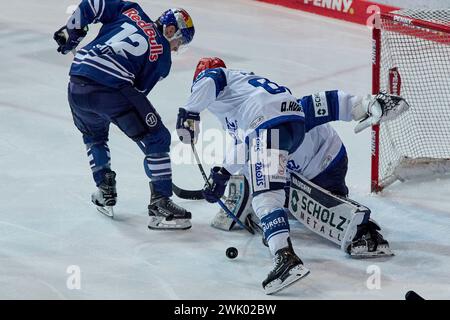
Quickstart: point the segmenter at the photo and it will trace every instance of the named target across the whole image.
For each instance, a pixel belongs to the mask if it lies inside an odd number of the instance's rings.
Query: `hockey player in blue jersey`
[[[145,155],[144,164],[145,171],[150,180],[151,197],[148,209],[150,217],[149,229],[187,229],[191,227],[191,213],[172,202],[171,167],[169,152],[171,138],[158,113],[146,96],[159,81],[168,76],[171,66],[171,52],[177,51],[191,42],[195,32],[191,16],[183,9],[168,9],[154,22],[139,5],[133,2],[118,0],[82,0],[64,27],[57,31],[54,36],[59,46],[57,51],[66,54],[73,51],[75,55],[70,71],[70,81],[68,89],[68,97],[75,125],[82,133],[94,179],[98,189],[92,196],[92,201],[101,212],[111,216],[117,199],[115,172],[111,170],[109,149],[107,143],[110,122],[117,125],[127,136],[137,143]],[[86,34],[90,23],[101,23],[102,26],[96,38],[79,50],[75,50]]]
[[[191,94],[186,104],[179,111],[177,122],[177,133],[183,143],[196,143],[199,130],[200,112],[207,109],[217,117],[226,131],[235,139],[234,148],[241,146],[244,150],[251,192],[253,197],[252,206],[261,223],[265,239],[274,258],[274,267],[262,284],[266,293],[271,295],[307,275],[309,271],[294,251],[290,238],[290,232],[287,214],[283,207],[285,200],[286,170],[290,156],[302,145],[306,132],[317,126],[349,116],[361,122],[357,125],[359,130],[379,121],[383,117],[394,114],[397,109],[406,108],[406,104],[402,98],[385,95],[382,99],[371,96],[362,100],[349,95],[340,95],[338,91],[324,92],[314,96],[310,96],[300,105],[287,88],[279,85],[263,77],[240,70],[227,69],[224,62],[219,58],[203,58],[198,62]],[[222,197],[233,170],[230,166],[222,165],[211,169],[209,180],[203,190],[204,198],[210,202],[216,202]],[[339,191],[343,194],[348,193],[344,185]],[[305,116],[311,120],[306,121]]]

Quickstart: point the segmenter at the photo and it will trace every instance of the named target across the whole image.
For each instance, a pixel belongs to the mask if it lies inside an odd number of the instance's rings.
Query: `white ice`
[[[262,291],[261,283],[272,266],[271,259],[259,236],[252,236],[243,231],[228,233],[211,228],[209,224],[218,207],[201,201],[176,200],[193,212],[193,228],[182,232],[160,232],[147,230],[148,181],[142,166],[143,156],[138,148],[115,127],[111,127],[110,142],[113,169],[118,173],[119,200],[115,220],[99,215],[90,203],[90,195],[94,187],[80,134],[72,123],[66,92],[71,57],[58,55],[52,33],[66,21],[66,8],[78,1],[59,0],[37,1],[10,1],[0,17],[0,298],[9,299],[365,299],[403,299],[405,292],[412,289],[429,299],[450,298],[450,179],[444,179],[394,185],[381,195],[371,195],[369,191],[370,153],[370,131],[354,136],[352,124],[340,123],[334,124],[347,146],[350,162],[347,181],[354,199],[370,207],[396,254],[392,259],[352,260],[331,243],[313,234],[297,223],[292,223],[292,237],[295,249],[312,272],[308,277],[277,295],[268,297]],[[192,14],[197,32],[189,51],[174,58],[172,71],[169,77],[157,85],[149,97],[161,114],[167,126],[173,130],[178,108],[188,96],[194,68],[199,57],[215,55],[222,57],[230,67],[251,70],[290,88],[299,96],[321,90],[338,88],[356,94],[365,94],[371,91],[371,35],[366,27],[333,20],[280,7],[247,0],[179,0],[175,1],[139,0],[150,16],[155,17],[168,7],[182,6]],[[174,180],[184,188],[201,188],[202,179],[195,165],[174,165]],[[81,273],[81,289],[71,289],[67,286],[69,266],[78,266]],[[371,290],[365,285],[371,274],[366,271],[374,264],[381,272],[380,288]],[[202,117],[205,130],[219,124],[206,112]],[[239,248],[239,258],[228,260],[224,251],[231,246]],[[98,27],[92,27],[90,37],[94,35]]]

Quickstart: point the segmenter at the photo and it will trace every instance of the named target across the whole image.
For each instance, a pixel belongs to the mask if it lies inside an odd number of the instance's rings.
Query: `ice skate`
[[[114,213],[113,206],[117,203],[116,180],[115,182],[116,173],[113,171],[109,171],[105,173],[103,182],[98,186],[98,190],[92,194],[91,198],[92,202],[96,205],[98,211],[103,214],[109,217],[114,218]]]
[[[150,203],[148,207],[148,211],[150,218],[148,228],[152,229],[163,230],[183,230],[188,229],[192,226],[190,221],[191,217],[191,213],[190,212],[174,203],[170,198],[162,196],[155,192],[151,183],[150,184],[151,194],[151,198]]]
[[[290,239],[288,237],[288,246],[277,251],[274,260],[274,268],[268,275],[266,279],[262,283],[265,293],[269,295],[277,292],[299,280],[309,274],[310,271],[304,266],[302,260],[294,253]]]
[[[394,254],[390,249],[389,244],[378,231],[380,230],[379,226],[372,221],[367,222],[369,223],[359,225],[357,228],[357,232],[352,242],[349,246],[347,250],[351,257],[358,258],[368,258],[388,256],[393,256]]]

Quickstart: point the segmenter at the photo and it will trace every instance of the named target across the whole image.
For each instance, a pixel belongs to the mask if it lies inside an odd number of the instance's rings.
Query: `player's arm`
[[[336,91],[326,91],[304,97],[299,101],[304,109],[306,130],[308,131],[315,127],[331,121],[350,121],[354,120],[359,122],[355,128],[355,132],[359,132],[368,127],[381,121],[394,119],[410,107],[405,100],[397,96],[381,93],[375,96],[369,95],[364,98],[348,94],[342,91],[334,90]]]
[[[214,79],[210,77],[203,77],[194,82],[191,94],[187,102],[183,107],[179,108],[179,111],[177,119],[176,127],[179,138],[183,143],[189,144],[192,142],[196,143],[199,132],[200,113],[216,100],[216,85]]]
[[[70,17],[65,25],[54,33],[54,40],[58,43],[58,47],[57,51],[66,54],[71,51],[74,50],[86,35],[88,30],[88,25],[92,23],[99,23],[97,22],[106,23],[115,20],[120,13],[120,11],[123,1],[121,0],[82,0],[82,1]]]

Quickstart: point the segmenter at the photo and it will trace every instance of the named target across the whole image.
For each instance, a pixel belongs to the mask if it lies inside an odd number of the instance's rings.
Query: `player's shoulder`
[[[129,1],[122,1],[122,4],[120,8],[121,13],[131,19],[137,22],[141,20],[143,20],[147,22],[153,22],[153,21],[140,5],[138,3]]]
[[[222,68],[210,68],[212,69],[208,69],[201,71],[193,81],[193,86],[194,86],[199,83],[204,83],[206,79],[207,80],[213,80],[221,78],[226,78],[226,69]]]

